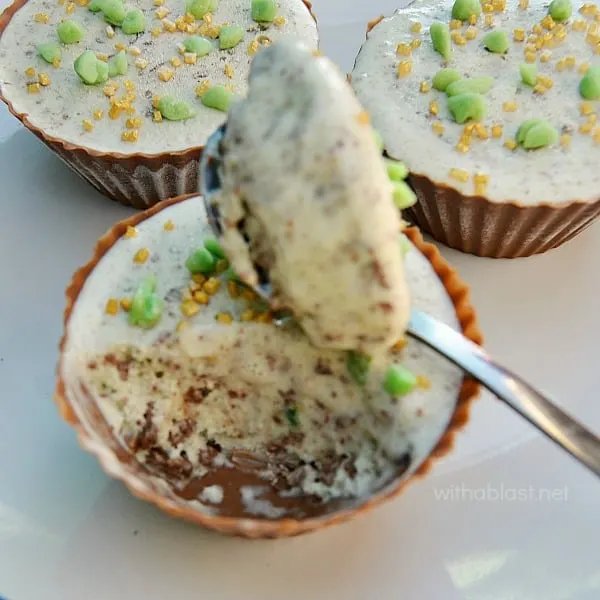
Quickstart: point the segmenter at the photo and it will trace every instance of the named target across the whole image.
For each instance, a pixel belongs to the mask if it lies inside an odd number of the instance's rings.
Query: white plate
[[[0,595],[10,600],[203,599],[232,600],[597,600],[600,596],[600,483],[487,395],[478,402],[466,432],[458,438],[456,452],[439,464],[425,481],[414,485],[394,502],[357,521],[315,535],[276,542],[250,542],[220,537],[171,519],[130,495],[120,484],[107,479],[94,460],[79,449],[72,431],[60,419],[51,400],[65,286],[75,268],[89,259],[94,241],[115,221],[133,212],[108,202],[75,175],[0,108]],[[597,356],[600,337],[600,225],[595,225],[564,247],[537,258],[494,262],[443,250],[471,287],[489,350],[553,396],[596,430],[600,430]],[[393,0],[313,0],[322,31],[323,50],[349,71],[369,19],[396,8]]]

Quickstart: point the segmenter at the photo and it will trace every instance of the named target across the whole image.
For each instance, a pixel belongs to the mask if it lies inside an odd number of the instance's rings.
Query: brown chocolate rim
[[[410,481],[422,477],[429,472],[435,461],[446,455],[452,450],[455,436],[468,422],[471,404],[478,395],[479,385],[473,380],[465,378],[461,387],[453,415],[445,432],[430,455],[410,477],[375,495],[360,506],[320,517],[299,520],[287,518],[275,521],[206,515],[194,510],[177,505],[163,496],[141,491],[132,484],[124,473],[115,474],[113,469],[109,469],[101,457],[91,445],[85,443],[89,436],[83,425],[78,419],[67,397],[65,384],[62,378],[62,360],[67,338],[67,325],[75,303],[89,275],[101,259],[124,234],[129,226],[134,226],[156,214],[167,207],[198,195],[190,194],[161,202],[150,208],[116,224],[98,240],[91,261],[75,272],[66,292],[66,307],[64,313],[64,330],[60,341],[56,388],[54,398],[63,419],[76,430],[80,445],[87,451],[95,455],[106,472],[123,482],[136,497],[154,504],[173,517],[182,518],[207,528],[231,535],[256,538],[270,538],[289,537],[341,523],[361,514],[398,495]],[[480,345],[483,340],[474,310],[470,303],[468,287],[461,281],[456,272],[445,260],[434,245],[425,242],[417,228],[411,227],[404,230],[413,244],[429,261],[452,301],[463,333],[467,338]]]
[[[23,123],[23,125],[47,143],[57,144],[65,151],[78,151],[97,158],[109,158],[114,160],[133,159],[154,160],[169,157],[182,157],[186,158],[196,156],[203,150],[204,146],[196,146],[182,150],[150,154],[139,152],[128,154],[116,152],[102,152],[87,147],[72,143],[50,135],[41,129],[32,124],[25,113],[19,113],[10,100],[5,97],[0,87],[0,98],[7,106],[10,113]],[[26,4],[28,0],[14,0],[0,15],[0,38],[14,15]],[[318,31],[318,25],[311,0],[300,0],[306,7],[314,21]]]
[[[411,171],[411,176],[425,181],[437,188],[456,194],[463,198],[467,198],[473,201],[480,203],[480,209],[485,209],[485,205],[492,206],[507,206],[525,210],[531,209],[544,208],[556,210],[560,210],[573,207],[577,208],[589,206],[595,203],[600,203],[600,197],[593,200],[575,200],[559,203],[541,202],[529,205],[520,203],[519,201],[514,200],[499,202],[493,202],[481,195],[467,195],[460,192],[446,183],[439,183],[430,179],[424,174]],[[368,39],[370,32],[386,18],[383,14],[366,23],[366,39]],[[401,158],[390,155],[390,157],[398,160],[402,160]],[[351,73],[347,75],[351,81]],[[356,57],[360,55],[360,49]],[[356,66],[356,58],[354,63]]]

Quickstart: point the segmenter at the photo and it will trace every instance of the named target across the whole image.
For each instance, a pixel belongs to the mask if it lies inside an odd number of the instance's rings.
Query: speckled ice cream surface
[[[76,4],[73,14],[65,14],[66,7],[53,0],[29,0],[12,18],[0,39],[0,85],[3,94],[13,105],[16,112],[25,114],[30,122],[50,136],[101,152],[138,153],[154,154],[182,150],[203,145],[208,137],[225,119],[225,113],[203,106],[194,90],[205,80],[212,85],[231,85],[235,94],[240,97],[245,96],[248,72],[253,56],[248,53],[249,43],[265,34],[273,41],[289,36],[297,38],[315,49],[318,45],[318,33],[312,16],[302,0],[279,0],[278,14],[287,20],[282,26],[272,24],[264,31],[251,17],[250,0],[221,0],[212,22],[216,25],[227,22],[242,25],[247,31],[241,43],[231,50],[218,50],[218,40],[212,40],[213,49],[209,55],[198,58],[196,64],[173,67],[170,62],[172,57],[184,58],[178,52],[178,47],[190,34],[165,32],[154,38],[150,30],[163,25],[155,15],[157,8],[151,0],[133,0],[126,2],[127,9],[141,9],[146,19],[146,31],[139,35],[125,35],[117,26],[112,40],[106,34],[107,25],[102,16]],[[88,86],[82,83],[73,68],[74,60],[87,49],[113,56],[119,43],[142,50],[141,56],[128,54],[129,66],[126,75],[108,79],[119,84],[117,96],[124,95],[123,81],[130,80],[135,84],[137,117],[144,118],[137,143],[122,142],[121,134],[125,129],[125,112],[116,121],[108,118],[109,102],[103,91],[105,84]],[[62,56],[61,67],[55,68],[37,55],[36,46],[41,43],[57,42],[56,25],[67,18],[82,24],[86,33],[83,42],[61,46]],[[152,122],[152,97],[168,95],[189,103],[197,111],[194,117],[185,121]],[[37,80],[37,72],[47,73],[52,81],[50,85],[41,89],[39,94],[28,94],[26,84]],[[173,21],[185,14],[184,0],[166,0],[164,5],[170,12],[166,18]],[[169,82],[159,80],[158,70],[164,67],[172,69],[175,73]],[[47,24],[35,22],[35,13],[45,13],[51,17]],[[84,119],[91,120],[95,127],[92,132],[85,132],[81,124]],[[133,64],[139,58],[149,62],[142,71]],[[94,121],[93,112],[98,109],[104,110],[103,119]],[[29,67],[35,67],[36,77],[28,78],[24,72]],[[225,65],[231,66],[233,74],[230,79],[225,73]]]
[[[524,42],[513,41],[513,29],[522,27],[527,32],[548,13],[548,2],[530,0],[528,10],[519,10],[517,0],[508,0],[505,12],[493,13],[494,29],[503,29],[511,40],[507,55],[492,54],[483,48],[483,37],[492,28],[484,27],[482,14],[477,24],[477,37],[463,46],[453,45],[453,58],[447,63],[433,49],[428,27],[435,21],[450,23],[452,1],[418,0],[384,19],[371,31],[357,58],[352,75],[352,84],[359,98],[371,115],[374,125],[382,135],[389,155],[404,161],[413,172],[458,190],[465,195],[476,195],[472,175],[476,173],[489,174],[489,182],[485,197],[494,202],[514,201],[527,205],[597,200],[600,188],[600,146],[591,136],[578,133],[578,127],[588,119],[580,114],[581,97],[577,87],[582,76],[576,68],[583,62],[600,66],[600,57],[585,40],[586,33],[572,30],[572,21],[583,19],[589,25],[593,20],[578,13],[581,2],[575,2],[565,41],[552,47],[550,62],[536,61],[539,74],[553,77],[554,87],[541,96],[520,81],[519,66],[524,60]],[[494,85],[485,95],[488,113],[484,123],[489,131],[491,124],[503,124],[504,133],[501,139],[477,140],[475,135],[469,153],[461,153],[455,148],[464,126],[453,122],[447,107],[446,94],[432,89],[429,93],[420,93],[419,86],[422,81],[430,81],[437,71],[445,66],[457,69],[463,77],[490,76],[494,78]],[[567,150],[559,145],[529,152],[519,148],[511,152],[502,145],[506,138],[514,138],[522,120],[545,118],[561,133],[572,132],[571,146]],[[413,51],[410,57],[396,55],[397,43],[409,43],[416,38],[421,39],[421,46]],[[574,69],[557,72],[555,63],[566,56],[575,56],[577,63]],[[449,173],[454,167],[470,172],[469,182],[462,183],[450,178]],[[397,76],[398,62],[412,59],[412,73],[402,79]],[[430,126],[437,119],[445,125],[445,132],[439,138]],[[429,114],[430,100],[437,100],[440,114],[436,117]],[[502,103],[516,100],[516,112],[504,112]],[[419,21],[423,29],[417,34],[411,32],[411,26]],[[595,111],[600,110],[600,101],[593,101]]]
[[[222,378],[235,388],[249,390],[248,402],[208,396],[201,404],[185,407],[184,392],[168,374],[162,379],[141,380],[132,375],[125,383],[114,373],[108,384],[115,387],[115,394],[103,394],[95,373],[86,369],[87,361],[121,345],[134,345],[143,357],[162,351],[165,334],[173,333],[180,318],[180,291],[190,282],[184,263],[188,255],[209,233],[202,200],[195,198],[173,205],[139,224],[137,237],[119,239],[102,259],[88,278],[78,298],[69,321],[62,373],[70,393],[76,393],[76,381],[82,378],[117,437],[126,435],[128,426],[144,420],[150,392],[154,405],[154,416],[159,444],[171,455],[179,456],[182,450],[192,463],[187,474],[201,475],[207,471],[195,458],[207,450],[207,439],[217,440],[224,449],[256,450],[270,441],[291,433],[288,422],[272,418],[275,411],[285,410],[285,399],[276,390],[293,384],[303,438],[290,437],[290,447],[307,459],[329,449],[355,452],[355,477],[349,477],[341,467],[327,484],[308,474],[302,485],[303,491],[326,497],[366,495],[394,473],[396,459],[408,452],[412,456],[411,471],[424,460],[446,428],[455,406],[463,375],[459,371],[424,346],[412,340],[397,354],[388,360],[402,364],[430,381],[429,389],[419,388],[396,403],[381,388],[382,372],[376,371],[363,392],[345,376],[343,352],[318,350],[297,330],[281,331],[269,324],[239,323],[224,326],[215,322],[215,314],[226,309],[239,318],[241,307],[225,293],[216,295],[191,321],[191,326],[175,337],[163,356],[177,357],[184,371],[195,364],[204,376]],[[413,247],[406,257],[406,275],[415,306],[458,329],[453,305],[427,259]],[[142,279],[154,273],[158,281],[157,293],[166,300],[164,316],[154,329],[144,330],[128,326],[126,313],[110,316],[104,310],[108,298],[130,296]],[[179,423],[182,409],[194,422],[195,432],[173,448],[173,423]],[[141,247],[151,250],[148,263],[134,266],[133,255]],[[318,421],[320,414],[329,414],[332,420],[327,427]],[[338,417],[345,420],[344,430],[334,427]],[[163,228],[168,219],[176,226],[172,232]],[[202,362],[209,355],[216,355],[217,362]],[[123,405],[117,400],[126,394],[129,400]],[[144,461],[148,454],[140,452],[137,459]],[[381,451],[373,452],[373,438]],[[268,353],[271,349],[275,357],[272,365]],[[229,460],[221,456],[222,465]],[[238,434],[245,428],[245,437]]]

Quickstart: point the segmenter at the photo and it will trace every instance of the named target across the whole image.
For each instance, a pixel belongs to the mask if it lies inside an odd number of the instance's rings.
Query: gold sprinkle
[[[174,71],[173,70],[166,67],[162,67],[162,68],[158,70],[158,76],[160,80],[164,82],[168,82],[172,77],[174,73]]]
[[[206,91],[210,88],[210,81],[208,80],[204,80],[200,85],[196,87],[195,91],[197,97],[202,97]]]
[[[38,94],[40,91],[40,84],[38,83],[31,83],[27,85],[27,90],[28,94]]]
[[[496,124],[491,127],[491,134],[493,138],[498,138],[502,137],[503,131],[503,126],[499,124]]]
[[[171,63],[173,67],[178,68],[182,65],[182,63],[181,59],[177,56],[170,58],[170,63]]]
[[[408,342],[406,338],[402,338],[396,342],[392,347],[393,352],[398,352],[402,350],[407,346]]]
[[[136,264],[143,264],[148,260],[150,253],[148,248],[140,248],[135,254],[133,260]]]
[[[579,132],[583,134],[590,134],[593,128],[594,124],[588,121],[589,122],[584,123],[579,126]]]
[[[253,320],[255,316],[255,315],[254,311],[250,308],[249,308],[240,314],[240,321],[244,322],[248,322]]]
[[[526,34],[524,29],[520,28],[515,28],[513,32],[513,40],[517,42],[522,42],[525,40],[525,36]]]
[[[416,377],[416,381],[417,387],[421,388],[422,389],[430,389],[431,385],[431,380],[427,377],[423,375],[417,375]]]
[[[276,16],[273,22],[278,27],[283,27],[286,23],[287,22],[284,16]]]
[[[537,23],[533,25],[532,29],[533,33],[534,33],[539,35],[543,33],[543,28],[541,24]]]
[[[133,56],[140,56],[142,53],[141,49],[140,49],[137,47],[133,46],[128,48],[128,52]]]
[[[181,303],[180,308],[181,313],[185,316],[189,318],[195,316],[201,310],[198,304],[192,300],[188,300]]]
[[[469,16],[469,24],[472,26],[476,25],[477,21],[477,15],[473,14]]]
[[[589,69],[590,67],[589,63],[584,63],[581,63],[578,68],[578,72],[581,74],[585,74]]]
[[[567,134],[565,134],[560,136],[559,141],[561,146],[566,148],[570,147],[571,143],[571,136]]]
[[[96,109],[93,113],[93,118],[96,120],[100,120],[103,118],[104,112],[104,111],[100,109]]]
[[[529,0],[519,0],[519,8],[522,10],[526,10],[529,6]]]
[[[105,53],[96,52],[96,58],[104,62],[108,62],[109,58],[109,55]]]
[[[597,116],[595,113],[588,116],[588,122],[595,124],[597,120]]]
[[[192,281],[200,286],[202,286],[206,281],[206,277],[201,273],[197,273],[192,275]]]
[[[166,18],[161,21],[163,25],[163,29],[166,31],[171,32],[175,32],[177,29],[176,23]]]
[[[483,3],[482,8],[483,12],[486,13],[490,13],[494,12],[494,7],[492,2],[485,2],[487,3]]]
[[[487,27],[493,27],[494,25],[494,18],[492,14],[486,14],[484,18],[484,25]]]
[[[39,23],[46,24],[49,22],[50,17],[48,14],[44,13],[36,13],[34,16],[34,20]]]
[[[566,63],[565,59],[559,59],[561,60],[557,61],[555,68],[557,72],[561,72],[565,70],[566,68]]]
[[[463,46],[466,45],[467,41],[465,37],[459,32],[453,32],[451,36],[455,44],[459,46]]]
[[[462,25],[462,21],[461,21],[457,19],[452,19],[449,23],[449,29],[453,31],[461,29]]]
[[[156,18],[160,20],[164,18],[169,14],[169,10],[168,8],[164,6],[160,6],[155,12],[155,14]]]
[[[109,315],[114,316],[118,313],[119,309],[119,304],[118,300],[114,298],[110,298],[106,303],[105,308],[105,313]]]
[[[586,116],[594,113],[595,112],[593,104],[590,102],[583,102],[581,103],[580,104],[580,113],[582,116]]]
[[[539,75],[536,81],[540,83],[548,89],[552,88],[554,84],[553,80],[548,76],[544,75]]]
[[[477,123],[475,129],[476,134],[479,139],[484,140],[489,138],[489,133],[485,125],[481,124],[482,123]]]
[[[422,28],[422,24],[420,22],[416,22],[412,24],[410,28],[411,33],[413,33],[417,34],[421,32]]]
[[[485,194],[489,181],[489,175],[481,173],[477,173],[473,176],[473,180],[475,188],[475,192],[479,195]]]
[[[215,318],[217,322],[221,324],[228,325],[232,323],[233,319],[232,315],[228,312],[221,312],[217,314]]]
[[[551,16],[552,15],[546,15],[540,22],[540,23],[544,29],[548,30],[552,30],[555,26],[556,24],[554,20]]]
[[[260,45],[257,40],[252,40],[254,41],[251,41],[248,47],[248,54],[250,55],[254,55],[259,50],[260,46]]]
[[[191,53],[185,52],[183,56],[184,56],[184,63],[190,65],[195,64],[197,60],[197,56],[195,53]]]
[[[507,101],[503,103],[503,110],[506,112],[515,112],[517,109],[517,103],[514,101]]]
[[[369,125],[370,123],[370,117],[368,113],[366,111],[362,110],[357,114],[356,119],[359,124],[364,125]]]
[[[525,61],[528,63],[535,63],[537,58],[535,52],[526,52],[525,55]]]
[[[121,298],[119,303],[122,310],[128,313],[131,308],[132,302],[130,298],[124,297],[122,298]]]
[[[51,81],[49,76],[45,73],[39,73],[38,76],[38,80],[41,86],[46,86],[50,85]]]
[[[139,129],[142,125],[142,119],[140,118],[128,118],[125,123],[127,129]]]
[[[596,127],[593,132],[593,140],[596,144],[600,143],[600,127]]]
[[[403,43],[399,43],[396,48],[396,54],[400,56],[410,56],[412,51],[410,44]]]
[[[431,84],[427,81],[422,81],[421,83],[420,81],[419,89],[421,93],[428,93],[431,89]]]
[[[255,319],[256,322],[263,324],[268,324],[272,323],[273,318],[272,315],[268,312],[265,312],[258,314]]]
[[[118,87],[116,83],[111,83],[113,84],[108,84],[103,88],[103,92],[105,96],[110,97],[114,96],[116,94]]]
[[[593,3],[585,3],[580,7],[579,11],[582,15],[587,16],[594,16],[596,15],[598,11],[598,7]]]
[[[162,31],[160,28],[156,27],[152,29],[151,32],[152,37],[158,37],[161,35]]]
[[[477,35],[477,29],[474,27],[470,26],[466,29],[465,34],[465,38],[470,41],[475,39]]]
[[[114,120],[118,119],[122,111],[122,109],[116,105],[112,105],[110,109],[109,110],[108,115],[110,119]]]
[[[195,22],[195,17],[190,13],[186,13],[183,18],[184,22],[187,24],[191,24]]]
[[[504,141],[504,147],[512,151],[516,149],[517,145],[517,143],[514,139],[510,138],[509,138]]]
[[[439,107],[437,102],[435,100],[431,100],[429,103],[429,113],[435,116],[438,115],[439,111]]]
[[[542,95],[546,93],[547,89],[544,85],[540,84],[536,84],[533,89],[534,93],[539,94],[537,95]]]
[[[572,30],[575,31],[581,32],[586,31],[587,27],[587,23],[585,20],[581,19],[575,19],[572,25]]]
[[[129,239],[134,238],[138,236],[138,231],[135,227],[131,226],[127,226],[126,232],[125,233],[125,237]]]
[[[196,290],[193,294],[193,300],[199,304],[206,305],[208,305],[210,301],[210,297],[209,296],[205,291],[201,290]]]
[[[467,170],[456,168],[451,168],[449,172],[449,177],[458,181],[463,182],[467,182],[469,178],[469,174]]]
[[[550,50],[546,50],[540,54],[540,61],[544,63],[546,63],[550,61],[552,56],[552,52]]]
[[[71,14],[73,13],[75,8],[75,4],[73,2],[69,2],[66,7],[66,13],[70,15]]]
[[[89,120],[86,119],[82,121],[82,126],[85,131],[89,132],[93,131],[94,127],[93,123]]]
[[[121,135],[121,140],[125,142],[137,142],[139,138],[139,131],[137,130],[126,130],[128,131],[123,131]]]
[[[165,0],[153,0],[153,2],[154,6],[159,7],[163,5]]]
[[[224,69],[224,73],[229,79],[233,78],[234,73],[233,69],[230,64],[225,64]]]
[[[421,45],[421,40],[419,39],[413,39],[410,45],[412,50],[414,50],[420,47]]]
[[[177,325],[176,328],[176,332],[179,333],[185,329],[191,326],[189,322],[184,320],[180,320]]]
[[[153,111],[153,121],[156,122],[161,122],[162,120],[162,113],[159,111]]]
[[[208,295],[212,296],[216,294],[220,288],[221,282],[220,280],[214,277],[210,277],[203,285],[203,289]]]
[[[107,37],[110,39],[114,38],[115,34],[115,31],[113,27],[109,25],[108,25],[105,30]]]
[[[29,68],[25,69],[25,74],[27,77],[32,78],[36,75],[36,72],[34,68],[32,67],[27,67]]]
[[[158,108],[158,105],[160,101],[160,96],[156,95],[155,94],[152,98],[152,105],[154,109]]]
[[[399,78],[405,77],[412,72],[412,60],[403,60],[398,64],[397,73]]]
[[[126,90],[131,91],[135,90],[135,84],[133,81],[129,80],[124,80],[123,85]]]
[[[146,68],[148,64],[148,62],[147,60],[142,58],[138,58],[135,62],[135,65],[137,69],[142,70]]]

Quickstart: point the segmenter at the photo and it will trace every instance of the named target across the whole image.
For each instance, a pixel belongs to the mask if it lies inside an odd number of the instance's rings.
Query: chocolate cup
[[[160,201],[180,195],[195,193],[199,188],[199,162],[204,146],[191,147],[181,151],[154,154],[136,153],[101,152],[91,148],[71,143],[48,134],[43,130],[32,124],[27,114],[18,112],[10,101],[5,97],[0,88],[0,99],[7,105],[10,112],[18,119],[50,149],[60,157],[67,166],[87,181],[102,194],[113,200],[138,209],[147,209]],[[15,13],[26,4],[27,0],[16,0],[0,14],[0,38]],[[310,0],[301,0],[310,13],[317,25]]]
[[[98,241],[91,261],[75,272],[66,292],[66,308],[64,314],[64,332],[60,342],[56,389],[54,397],[62,418],[75,429],[80,445],[96,457],[109,475],[123,482],[135,496],[154,504],[172,516],[181,518],[210,529],[226,534],[251,538],[274,538],[294,536],[338,524],[365,513],[404,490],[408,482],[422,477],[428,473],[436,460],[452,451],[455,434],[467,424],[471,404],[478,394],[479,386],[473,380],[465,378],[460,389],[453,414],[447,427],[429,456],[407,479],[400,479],[410,465],[410,458],[400,462],[394,480],[368,498],[357,503],[340,502],[317,505],[306,498],[287,500],[287,506],[303,516],[296,518],[269,519],[252,517],[245,513],[239,502],[226,502],[218,515],[202,513],[189,501],[195,497],[194,481],[178,492],[163,480],[153,475],[117,440],[88,391],[78,382],[66,381],[63,367],[68,331],[67,326],[75,303],[88,277],[100,260],[123,235],[129,226],[134,226],[165,208],[196,195],[188,195],[166,201],[116,224]],[[469,301],[469,289],[442,257],[436,247],[423,241],[418,229],[411,227],[406,230],[406,234],[415,246],[429,261],[454,305],[458,321],[464,335],[477,344],[483,343],[475,313]],[[226,490],[248,485],[266,484],[242,466],[232,469],[212,469],[203,480],[204,485],[219,484]]]
[[[429,234],[436,240],[454,249],[478,256],[492,258],[517,258],[540,254],[564,244],[582,232],[600,216],[600,198],[591,202],[576,200],[563,203],[553,203],[542,200],[534,205],[525,205],[515,201],[498,203],[481,196],[466,196],[446,184],[433,181],[423,174],[412,171],[407,180],[417,196],[418,203],[403,212],[403,216]],[[366,36],[383,20],[383,15],[367,23]],[[401,156],[388,155],[392,158],[402,160]],[[351,82],[351,73],[347,77]]]

